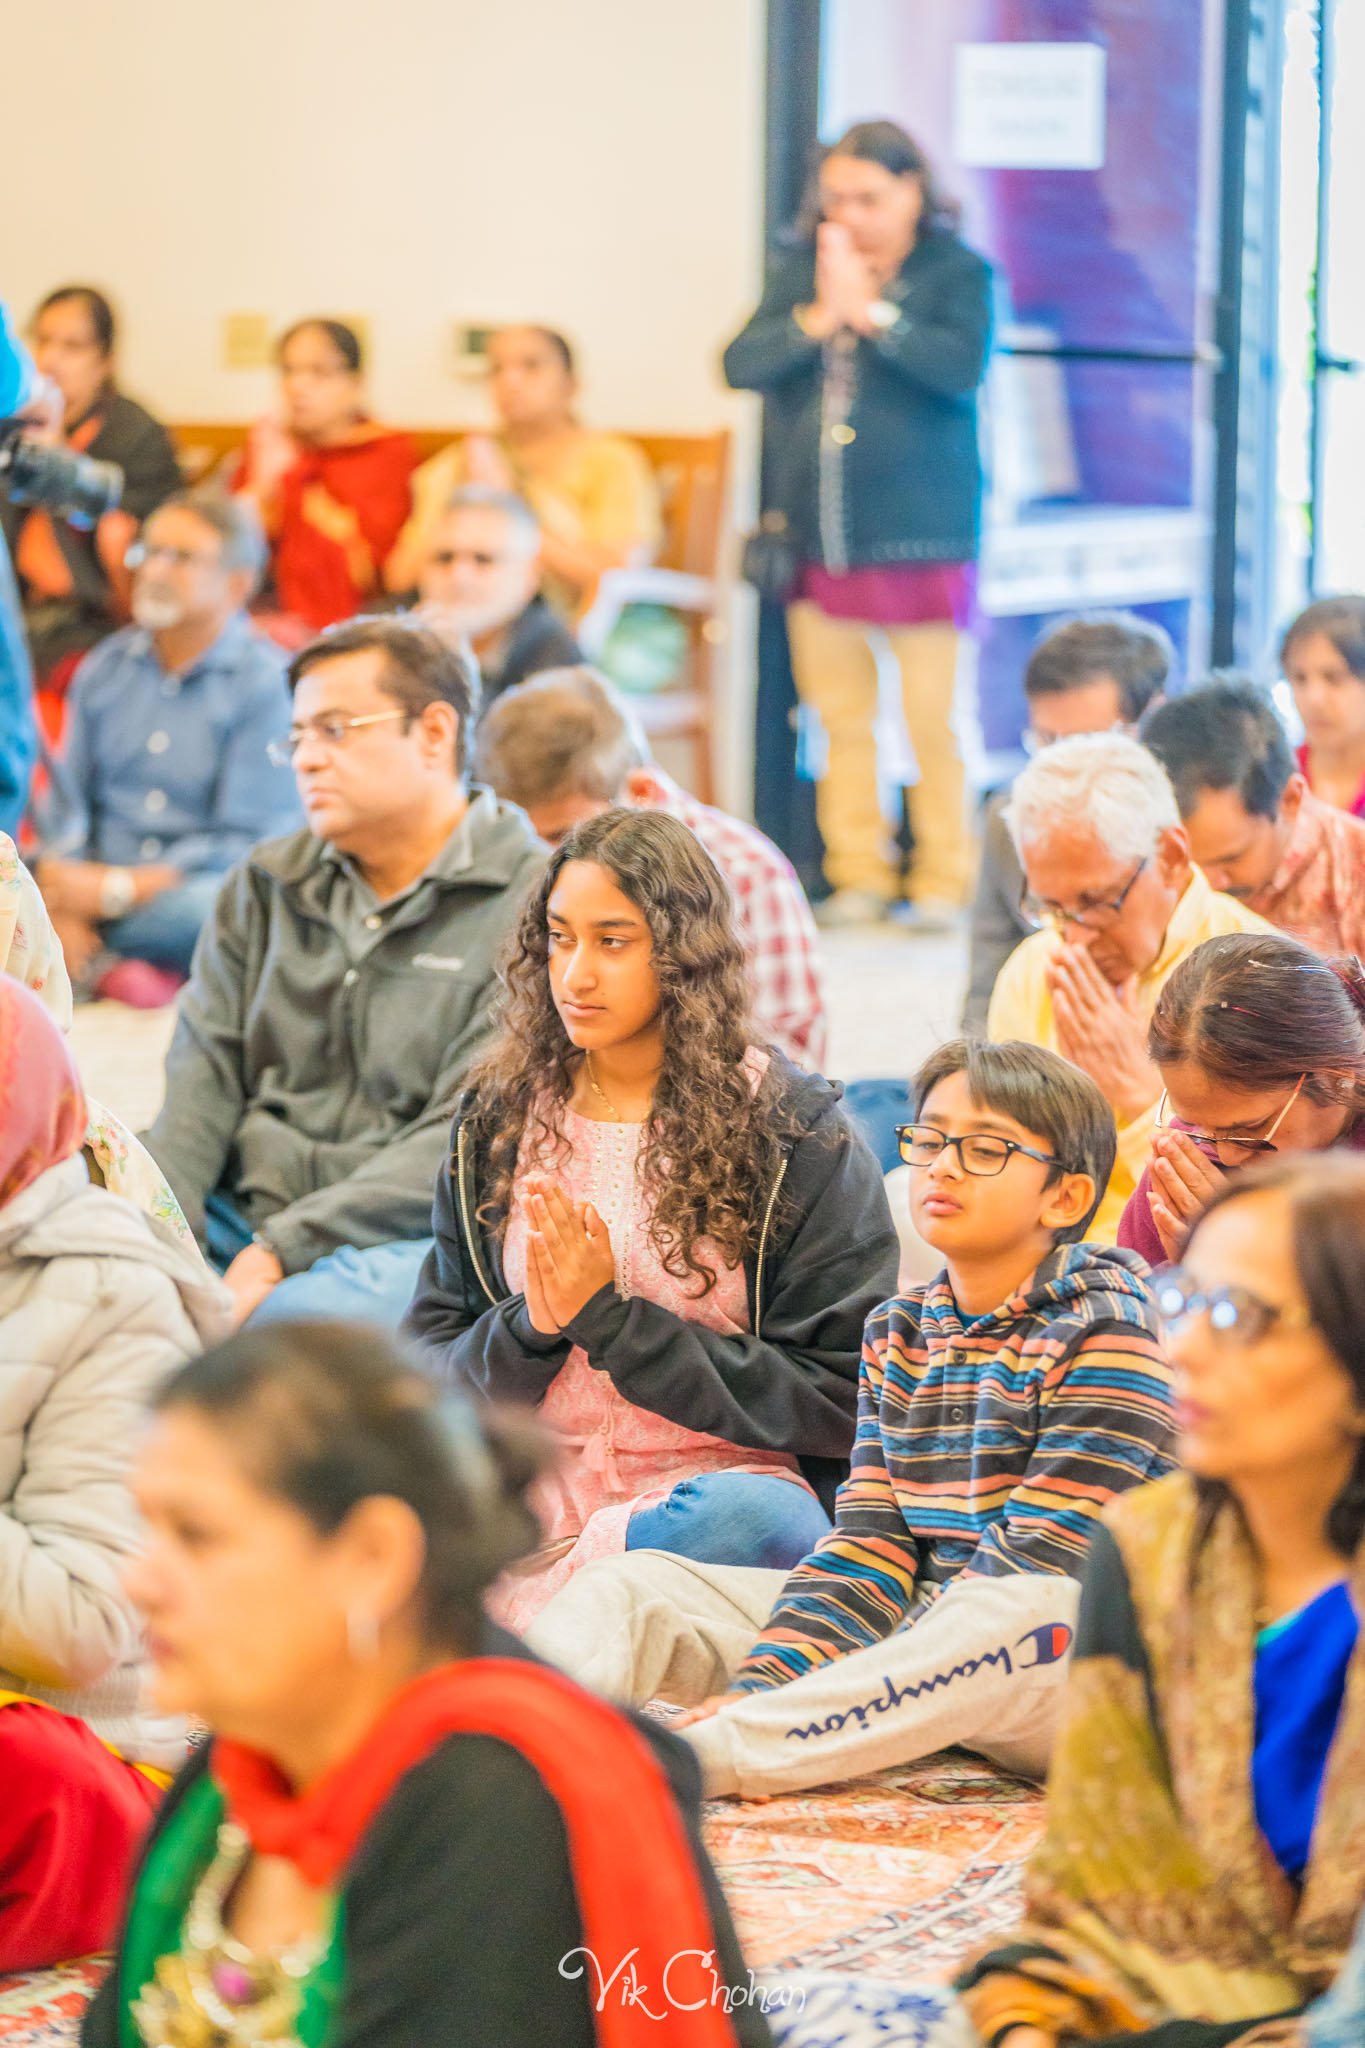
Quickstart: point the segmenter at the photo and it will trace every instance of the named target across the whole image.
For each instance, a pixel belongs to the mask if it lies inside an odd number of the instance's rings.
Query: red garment
[[[676,2004],[662,2021],[627,2003],[608,1998],[596,2016],[602,2048],[734,2048],[733,2030],[705,1989],[710,1977],[687,1972],[684,1956],[713,1951],[716,1939],[690,1843],[665,1775],[641,1736],[620,1714],[551,1669],[510,1659],[482,1658],[442,1666],[407,1685],[356,1751],[296,1797],[268,1758],[231,1740],[216,1741],[211,1764],[233,1819],[246,1829],[257,1852],[287,1857],[314,1887],[335,1881],[400,1778],[453,1733],[481,1734],[505,1742],[529,1761],[558,1805],[564,1822],[586,1945],[610,1972],[631,1956],[642,1983],[675,1986]],[[697,2011],[682,2009],[690,1998],[701,2001]]]
[[[40,1000],[17,981],[0,974],[0,1209],[51,1167],[78,1153],[84,1142],[88,1113],[71,1056],[59,1029]]]
[[[41,1968],[97,1952],[112,1944],[136,1853],[162,1793],[156,1784],[101,1743],[86,1724],[36,1702],[15,1701],[0,1707],[0,1972]]]
[[[1351,806],[1349,814],[1355,817],[1365,819],[1365,780],[1363,780]],[[1298,767],[1308,781],[1311,790],[1312,785],[1309,767],[1309,750],[1306,744],[1297,749],[1296,757]]]
[[[854,567],[839,574],[809,563],[800,572],[795,596],[814,603],[829,617],[894,628],[935,623],[952,623],[962,632],[971,628],[975,594],[975,565],[968,562],[898,562]]]
[[[273,575],[280,608],[314,631],[355,614],[382,586],[382,567],[411,511],[410,476],[419,458],[409,436],[365,422],[345,442],[321,448],[304,447],[281,484],[273,547]],[[251,480],[249,447],[239,475],[242,485]]]

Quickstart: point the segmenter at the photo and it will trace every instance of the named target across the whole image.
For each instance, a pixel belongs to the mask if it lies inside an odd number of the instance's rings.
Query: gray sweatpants
[[[755,1795],[799,1790],[902,1764],[952,1744],[968,1748],[1026,1776],[1042,1776],[1047,1768],[1079,1598],[1078,1582],[1041,1573],[955,1581],[884,1641],[843,1656],[786,1685],[735,1697],[714,1715],[682,1731],[701,1757],[707,1792]],[[635,1706],[655,1698],[691,1706],[722,1690],[759,1637],[785,1582],[785,1573],[704,1564],[642,1549],[587,1566],[550,1602],[527,1633],[530,1646],[596,1691]]]

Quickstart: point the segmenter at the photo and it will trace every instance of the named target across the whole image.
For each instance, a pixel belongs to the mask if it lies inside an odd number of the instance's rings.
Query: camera
[[[120,503],[124,474],[118,466],[26,437],[26,422],[20,419],[0,420],[0,492],[17,504],[41,508],[65,517],[73,526],[89,529]]]

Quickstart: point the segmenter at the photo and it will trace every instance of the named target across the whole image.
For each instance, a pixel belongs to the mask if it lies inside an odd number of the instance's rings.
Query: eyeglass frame
[[[971,1177],[997,1178],[1005,1171],[1011,1154],[1017,1153],[1064,1172],[1069,1171],[1064,1162],[1053,1155],[1047,1155],[1035,1148],[1000,1136],[996,1133],[971,1132],[951,1137],[925,1124],[907,1123],[894,1126],[902,1163],[916,1170],[926,1170],[934,1161],[914,1162],[906,1154],[906,1133],[917,1130],[931,1131],[943,1140],[934,1156],[935,1160],[948,1148],[956,1148],[959,1166],[964,1175]],[[997,1144],[1005,1148],[1005,1155],[993,1173],[969,1166],[962,1147],[973,1140]]]
[[[1174,1314],[1162,1306],[1163,1294],[1172,1289],[1181,1292],[1181,1277],[1190,1278],[1185,1268],[1171,1267],[1153,1281],[1153,1295],[1158,1314],[1168,1328],[1208,1316],[1214,1342],[1226,1350],[1249,1350],[1275,1329],[1301,1330],[1314,1327],[1314,1316],[1304,1304],[1275,1304],[1266,1302],[1249,1289],[1227,1288],[1204,1290],[1192,1288],[1183,1295],[1184,1307]],[[1235,1297],[1241,1295],[1261,1319],[1254,1330],[1244,1330],[1240,1319],[1243,1313]],[[1233,1321],[1221,1325],[1212,1318],[1221,1305],[1233,1309]]]
[[[299,748],[309,736],[331,749],[345,747],[349,733],[357,729],[397,719],[412,723],[415,713],[402,708],[345,718],[335,714],[322,714],[300,727],[291,727],[284,740],[272,740],[267,743],[266,752],[273,764],[282,767],[292,766]],[[334,724],[340,729],[333,738],[317,729],[323,718]]]
[[[1218,1152],[1219,1144],[1236,1145],[1251,1156],[1239,1164],[1248,1164],[1268,1153],[1276,1153],[1278,1149],[1273,1140],[1306,1084],[1309,1075],[1305,1072],[1300,1075],[1289,1097],[1275,1117],[1265,1137],[1243,1139],[1219,1137],[1214,1133],[1164,1122],[1163,1114],[1169,1105],[1168,1090],[1164,1089],[1158,1105],[1154,1131],[1177,1131],[1191,1139],[1197,1146],[1206,1145],[1212,1150],[1219,1165],[1226,1167],[1234,1163],[1222,1159]]]
[[[1068,909],[1059,905],[1042,905],[1025,884],[1019,900],[1019,915],[1035,931],[1049,929],[1056,931],[1071,925],[1094,931],[1111,929],[1118,920],[1136,884],[1155,856],[1150,854],[1140,861],[1116,898],[1091,905],[1080,911]],[[1092,920],[1098,915],[1103,917],[1105,922],[1096,925]]]
[[[152,543],[139,538],[129,543],[123,558],[124,567],[134,573],[146,565],[148,560],[158,556],[168,557],[176,567],[187,567],[199,564],[222,564],[222,550],[211,551],[178,548],[165,543]]]

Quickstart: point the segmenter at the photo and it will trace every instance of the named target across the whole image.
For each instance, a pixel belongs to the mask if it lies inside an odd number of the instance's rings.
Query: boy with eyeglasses
[[[829,1534],[788,1576],[638,1552],[586,1568],[544,1612],[529,1636],[534,1647],[606,1692],[639,1703],[658,1696],[694,1708],[681,1725],[700,1755],[709,1792],[760,1795],[838,1781],[959,1744],[1032,1776],[1046,1768],[1087,1545],[1102,1507],[1117,1494],[1164,1473],[1174,1461],[1170,1380],[1143,1261],[1084,1239],[1115,1156],[1115,1122],[1096,1085],[1054,1053],[1026,1045],[955,1042],[940,1049],[915,1078],[914,1120],[900,1130],[916,1226],[946,1262],[936,1281],[876,1309],[865,1329],[853,1463]]]

